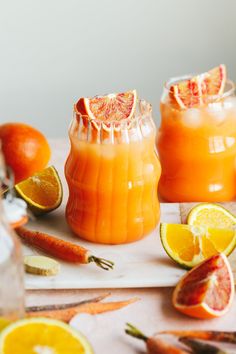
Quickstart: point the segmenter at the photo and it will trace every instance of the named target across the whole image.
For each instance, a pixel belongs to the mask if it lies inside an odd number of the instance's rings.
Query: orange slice
[[[234,284],[232,272],[228,260],[224,254],[217,254],[206,260],[183,276],[183,277],[175,288],[173,295],[173,304],[176,309],[181,312],[192,317],[207,319],[223,316],[228,311],[232,303],[234,295]]]
[[[222,64],[205,73],[195,76],[188,80],[182,81],[177,84],[172,85],[170,88],[169,96],[172,102],[177,103],[180,108],[183,109],[189,108],[203,104],[209,96],[219,95],[223,93],[226,81],[226,68],[224,64]]]
[[[137,98],[137,94],[136,90],[132,90],[124,93],[114,93],[103,96],[96,96],[92,98],[81,98],[76,105],[76,111],[83,115],[87,115],[91,120],[98,120],[107,122],[116,121],[120,121],[124,119],[129,119],[134,115],[136,106]]]
[[[51,166],[23,181],[16,185],[15,184],[15,189],[18,195],[27,203],[29,208],[35,215],[39,215],[54,210],[59,207],[62,201],[63,194],[62,185],[58,174],[55,167]]]

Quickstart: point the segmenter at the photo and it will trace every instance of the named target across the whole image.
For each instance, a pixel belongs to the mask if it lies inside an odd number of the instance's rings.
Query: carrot
[[[104,313],[104,312],[117,310],[129,305],[137,301],[137,298],[132,298],[125,301],[115,302],[101,303],[95,299],[95,301],[88,301],[83,303],[77,304],[72,304],[71,308],[69,306],[55,309],[53,310],[47,310],[31,311],[27,312],[26,317],[44,317],[51,318],[63,321],[68,323],[74,316],[80,313],[86,313],[94,315],[95,314]]]
[[[68,262],[75,263],[87,264],[91,262],[95,262],[95,264],[105,270],[113,269],[114,263],[111,261],[101,258],[92,255],[90,251],[83,247],[61,239],[55,237],[42,232],[32,231],[22,227],[16,229],[17,233],[25,243],[42,251],[49,255],[53,256],[57,258]]]
[[[183,343],[190,348],[193,354],[226,354],[228,353],[215,346],[208,344],[200,342],[200,341],[185,337],[179,338],[179,340],[182,344]]]
[[[126,334],[142,340],[146,343],[146,347],[149,354],[188,354],[188,352],[178,348],[159,338],[155,336],[151,337],[149,337],[145,336],[142,332],[132,325],[128,323],[127,322],[127,327],[125,330]]]
[[[199,331],[189,330],[183,331],[179,330],[181,331],[163,331],[158,333],[163,334],[169,334],[180,337],[188,337],[205,340],[210,340],[218,342],[226,342],[236,344],[236,332],[222,331],[203,331],[205,330]]]

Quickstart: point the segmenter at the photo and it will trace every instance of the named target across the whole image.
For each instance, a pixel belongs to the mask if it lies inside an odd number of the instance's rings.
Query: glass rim
[[[124,125],[132,123],[138,122],[145,117],[146,119],[148,115],[151,119],[152,117],[152,104],[147,101],[143,99],[137,99],[136,107],[139,107],[137,108],[132,116],[128,118],[124,118],[120,120],[103,120],[95,118],[91,118],[88,114],[83,114],[77,110],[77,104],[79,102],[76,102],[73,107],[73,112],[75,116],[78,116],[84,119],[88,122],[92,122],[98,125],[98,126],[105,125],[109,125],[113,126]]]
[[[213,95],[205,95],[208,97],[210,101],[213,100],[221,99],[227,97],[228,97],[233,94],[236,88],[234,81],[227,79],[225,83],[225,84],[229,86],[229,88],[222,93]],[[179,76],[171,78],[169,80],[164,83],[164,90],[165,88],[168,92],[168,93],[172,92],[170,90],[171,85],[193,78],[195,76],[199,76],[199,74],[186,74],[188,75]],[[193,97],[202,97],[202,95],[196,95]],[[189,95],[182,95],[184,94],[178,96],[183,97],[185,97]]]

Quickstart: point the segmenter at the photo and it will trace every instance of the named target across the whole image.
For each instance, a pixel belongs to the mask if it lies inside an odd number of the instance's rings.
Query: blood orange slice
[[[169,96],[172,102],[176,102],[181,109],[189,108],[200,105],[206,101],[209,96],[219,95],[223,93],[226,81],[226,68],[224,64],[222,64],[205,73],[192,77],[191,79],[185,80],[171,86],[169,92]]]
[[[173,304],[176,309],[185,314],[194,317],[207,319],[221,316],[225,314],[231,306],[234,295],[234,286],[233,275],[228,260],[224,254],[217,254],[206,260],[188,272],[180,281],[174,291],[173,296]]]
[[[202,104],[202,98],[205,93],[205,85],[203,84],[205,77],[201,76],[197,76],[195,77],[194,77],[189,80],[182,81],[179,83],[171,86],[170,89],[170,97],[172,101],[176,101],[176,102],[180,108],[184,109],[186,108],[190,108],[194,106]]]
[[[206,89],[207,95],[219,95],[223,93],[224,91],[226,80],[226,66],[223,64],[222,64],[208,72],[205,79]]]
[[[107,122],[116,121],[120,121],[124,119],[128,119],[132,117],[135,111],[136,106],[137,96],[136,90],[132,90],[124,93],[114,93],[103,96],[96,96],[92,98],[81,98],[76,105],[76,110],[83,115],[87,115],[91,120],[98,120]]]

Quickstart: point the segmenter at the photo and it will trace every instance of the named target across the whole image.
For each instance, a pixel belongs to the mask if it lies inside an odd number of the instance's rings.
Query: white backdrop
[[[136,88],[140,96],[149,100],[154,105],[155,119],[159,120],[158,104],[163,82],[171,76],[193,72],[204,71],[222,62],[226,64],[231,78],[236,80],[236,0],[230,0],[22,0],[0,0],[0,122],[21,121],[31,124],[40,129],[48,136],[65,136],[72,112],[72,104],[81,96],[88,96]]]

